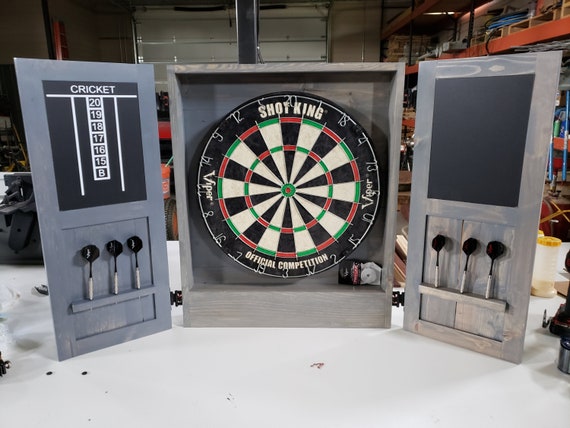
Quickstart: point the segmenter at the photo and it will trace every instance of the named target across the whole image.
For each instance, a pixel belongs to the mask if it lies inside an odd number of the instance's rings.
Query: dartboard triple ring
[[[321,272],[340,262],[360,244],[374,221],[380,197],[379,166],[369,137],[362,127],[338,106],[323,98],[305,93],[288,92],[267,94],[249,101],[230,112],[206,138],[198,172],[197,191],[202,216],[213,239],[221,249],[237,263],[260,274],[283,278],[307,276]]]

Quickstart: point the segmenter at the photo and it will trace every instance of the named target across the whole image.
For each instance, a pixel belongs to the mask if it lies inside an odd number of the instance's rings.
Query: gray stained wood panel
[[[292,64],[254,64],[182,65],[170,66],[168,70],[178,211],[185,326],[375,327],[389,327],[391,323],[391,310],[398,174],[404,71],[402,64],[375,64],[371,63],[339,64],[296,63]],[[257,274],[240,266],[221,252],[207,232],[201,217],[196,194],[198,169],[203,140],[213,126],[238,106],[251,99],[277,91],[305,92],[322,97],[345,109],[366,131],[373,143],[381,171],[381,201],[372,227],[363,241],[350,255],[351,259],[372,260],[383,266],[381,285],[356,287],[338,285],[338,267],[317,274],[295,279],[274,278]]]
[[[420,63],[419,71],[415,145],[410,217],[404,329],[516,363],[522,359],[532,271],[553,111],[561,58],[559,51]],[[434,251],[430,247],[432,237],[439,233],[446,234],[450,239],[442,259],[441,287],[435,288],[433,284]],[[494,261],[489,299],[486,295],[491,259],[484,250],[490,241],[502,241],[507,251]],[[477,249],[470,257],[464,294],[459,292],[466,257],[461,248],[464,241],[472,236],[480,242]],[[514,115],[509,121],[516,129],[507,127],[495,118]],[[505,171],[520,171],[501,181]],[[462,121],[456,120],[457,111],[461,114]],[[505,91],[514,92],[510,98]],[[509,103],[517,104],[507,110]]]
[[[171,315],[163,199],[162,195],[152,66],[142,65],[19,59],[15,61],[25,126],[26,141],[29,153],[58,354],[58,359],[63,360],[171,328]],[[126,247],[126,241],[133,235],[139,236],[145,244],[139,253],[140,288],[137,286],[134,254]],[[110,240],[121,242],[125,249],[116,259],[117,272],[116,283],[114,273],[115,259],[105,248]],[[97,259],[90,256],[92,267],[80,250],[93,244],[100,250]]]

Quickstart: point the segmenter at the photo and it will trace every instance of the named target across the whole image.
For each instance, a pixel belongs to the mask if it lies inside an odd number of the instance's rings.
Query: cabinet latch
[[[182,290],[176,290],[174,291],[170,291],[170,298],[171,306],[173,305],[177,307],[183,304]]]
[[[392,293],[392,306],[399,307],[400,305],[404,307],[405,293],[406,292],[394,291]]]

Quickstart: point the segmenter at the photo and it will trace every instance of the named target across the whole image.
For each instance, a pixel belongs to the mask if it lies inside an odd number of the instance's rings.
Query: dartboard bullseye
[[[343,110],[326,99],[305,93],[270,93],[251,100],[229,113],[207,137],[198,170],[197,191],[202,217],[215,243],[237,263],[258,273],[283,278],[307,276],[321,272],[339,263],[361,243],[373,223],[380,198],[379,166],[370,139],[362,127]]]

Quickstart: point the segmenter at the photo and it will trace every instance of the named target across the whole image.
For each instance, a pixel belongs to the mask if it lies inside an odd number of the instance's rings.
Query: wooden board
[[[169,87],[178,211],[185,326],[281,326],[390,327],[391,313],[399,157],[404,71],[404,64],[291,64],[240,65],[236,64],[170,66],[169,71]],[[347,115],[331,116],[326,125],[327,133],[318,132],[325,144],[329,135],[346,133],[349,117],[361,126],[377,159],[377,163],[368,155],[361,156],[371,162],[358,167],[361,192],[352,223],[358,228],[373,222],[366,233],[347,230],[346,240],[338,254],[329,255],[325,246],[315,257],[327,254],[332,259],[371,261],[383,267],[380,285],[362,287],[338,284],[338,268],[333,262],[328,269],[299,269],[290,276],[278,267],[284,258],[275,258],[272,253],[294,248],[292,241],[282,246],[275,233],[273,240],[262,237],[267,255],[260,257],[252,249],[222,252],[220,245],[229,242],[230,233],[212,234],[205,219],[213,210],[200,208],[200,188],[206,193],[205,183],[212,186],[212,203],[221,204],[217,184],[226,177],[216,166],[212,183],[203,180],[207,164],[213,165],[215,157],[226,166],[240,158],[228,149],[215,156],[204,150],[204,141],[226,138],[248,140],[252,135],[242,130],[231,135],[214,131],[224,123],[245,123],[245,113],[260,116],[264,97],[276,92],[302,95],[307,98],[324,100],[322,105],[337,106]],[[293,141],[286,145],[277,144],[269,154],[258,153],[253,156],[250,170],[257,171],[259,163],[281,151],[293,154],[289,147],[298,144]],[[368,206],[365,198],[372,195],[380,201],[373,218],[362,210]],[[284,182],[277,196],[286,199],[298,189]],[[250,231],[236,235],[238,240],[252,244],[258,239]],[[370,193],[366,194],[367,174],[378,169],[379,185],[371,178]],[[319,226],[331,228],[332,223],[313,210]],[[251,100],[259,100],[253,113],[240,109]],[[310,246],[307,240],[296,240],[294,246],[320,249],[322,245]],[[257,212],[254,201],[248,206],[248,198],[239,196],[234,199]],[[223,214],[218,222],[246,224]],[[328,169],[327,150],[317,168]],[[284,230],[264,218],[272,233]],[[246,266],[236,260],[251,256]],[[297,116],[288,116],[290,121],[298,120]],[[287,116],[281,102],[282,117]],[[258,117],[257,124],[268,118]],[[303,255],[295,254],[294,262]],[[316,122],[320,119],[305,117]]]
[[[410,217],[404,329],[516,363],[521,361],[523,348],[537,229],[543,190],[544,170],[551,130],[551,119],[561,53],[544,53],[461,60],[425,62],[420,65],[418,85],[422,89],[418,96]],[[516,102],[517,119],[508,126],[510,138],[502,138],[505,123],[499,122],[493,108],[512,111],[498,104]],[[431,240],[439,233],[447,238],[439,258],[440,277],[438,288],[435,279],[436,252],[431,248]],[[480,242],[467,263],[462,245],[470,237]],[[487,250],[499,248],[498,241],[506,250],[492,261]],[[507,157],[495,151],[509,146]],[[465,288],[460,291],[463,271],[466,275]],[[513,97],[501,95],[501,91],[508,91]]]

